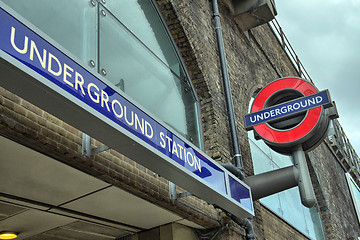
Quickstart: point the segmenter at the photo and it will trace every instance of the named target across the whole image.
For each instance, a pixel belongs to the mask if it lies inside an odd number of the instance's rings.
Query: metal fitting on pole
[[[302,204],[307,207],[309,208],[313,206],[316,202],[316,200],[308,168],[306,161],[305,153],[304,152],[301,145],[299,145],[293,153],[294,165],[299,171],[299,175],[298,184],[301,200]]]

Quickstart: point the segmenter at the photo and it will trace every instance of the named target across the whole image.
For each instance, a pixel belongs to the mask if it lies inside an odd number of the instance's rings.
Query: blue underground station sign
[[[246,184],[195,146],[165,123],[144,109],[113,84],[91,68],[87,66],[65,49],[20,16],[6,5],[0,1],[0,86],[23,98],[105,144],[110,148],[119,152],[204,200],[221,208],[239,218],[246,218],[254,215],[254,211],[251,190]]]
[[[277,175],[282,175],[284,179],[289,178],[295,179],[299,187],[302,204],[308,207],[314,206],[315,198],[305,158],[305,153],[313,149],[321,143],[326,136],[330,120],[338,117],[337,111],[334,102],[332,102],[328,91],[319,91],[312,83],[300,78],[292,77],[290,78],[283,78],[272,82],[259,91],[254,100],[250,109],[250,113],[245,116],[245,125],[247,130],[254,130],[256,140],[262,139],[272,149],[282,154],[291,155],[294,161],[294,167],[287,172],[282,169],[279,170]],[[253,192],[260,191],[265,191],[266,185],[262,185],[260,190],[252,189]],[[266,175],[264,181],[271,175]],[[258,179],[262,176],[253,176]]]

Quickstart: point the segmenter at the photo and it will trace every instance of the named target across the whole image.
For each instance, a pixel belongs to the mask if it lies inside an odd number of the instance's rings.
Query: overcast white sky
[[[332,99],[336,102],[338,110],[340,116],[339,120],[356,152],[360,155],[360,0],[275,0],[278,13],[277,18],[290,42],[315,84],[320,90],[329,89]]]

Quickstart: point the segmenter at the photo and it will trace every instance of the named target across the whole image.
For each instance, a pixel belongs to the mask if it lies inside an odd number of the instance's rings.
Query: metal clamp
[[[109,146],[103,145],[93,149],[91,147],[91,137],[88,135],[84,133],[82,135],[82,155],[85,156],[90,157],[93,155],[107,150],[111,148],[107,147]]]
[[[175,200],[189,196],[193,195],[189,192],[185,192],[177,194],[176,191],[175,186],[177,186],[173,183],[169,181],[169,197],[171,200]]]

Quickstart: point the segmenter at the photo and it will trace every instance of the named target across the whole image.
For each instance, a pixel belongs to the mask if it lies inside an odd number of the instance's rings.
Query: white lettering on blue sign
[[[174,155],[188,163],[188,164],[201,172],[201,162],[199,158],[198,158],[193,154],[189,151],[188,151],[178,143],[174,140],[167,136],[162,132],[160,132],[160,140],[161,138],[160,144],[162,148],[166,149]]]
[[[129,126],[140,132],[143,135],[150,139],[154,138],[154,128],[146,119],[139,117],[137,113],[132,110],[129,110],[127,106],[122,104],[116,99],[111,100],[106,92],[93,83],[86,84],[86,81],[83,76],[65,63],[61,63],[59,59],[44,48],[41,54],[36,44],[33,40],[30,40],[26,35],[23,41],[23,46],[19,46],[15,45],[16,31],[15,27],[11,27],[11,44],[14,49],[21,54],[25,55],[28,54],[29,59],[32,61],[38,61],[44,70],[57,77],[61,77],[62,81],[70,87],[78,91],[84,96],[88,95],[92,101],[113,114],[119,119],[124,121]],[[186,163],[197,171],[201,172],[201,160],[194,154],[169,137],[164,134],[166,133],[159,131],[160,146]],[[37,59],[34,59],[34,55],[36,55]]]
[[[299,103],[300,102],[296,102],[292,105],[289,105],[282,107],[279,109],[273,109],[268,112],[264,112],[251,116],[250,117],[250,121],[251,123],[255,123],[259,121],[264,120],[271,118],[273,118],[279,115],[283,115],[289,113],[291,113],[300,109],[300,107],[304,108],[309,107],[311,107],[322,102],[323,100],[322,96],[318,96],[309,99],[305,99]]]
[[[297,113],[330,103],[330,99],[327,90],[321,92],[304,97],[300,98],[275,106],[246,115],[245,118],[246,128],[248,129],[252,126],[267,122],[273,120],[277,119]]]

